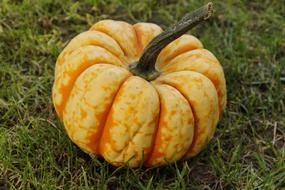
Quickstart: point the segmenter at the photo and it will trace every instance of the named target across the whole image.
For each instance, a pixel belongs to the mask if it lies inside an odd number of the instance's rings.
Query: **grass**
[[[1,0],[0,7],[0,181],[11,189],[280,189],[285,186],[285,37],[285,4],[281,1],[228,1],[214,1],[216,8],[215,16],[208,23],[198,27],[190,32],[200,38],[204,45],[217,56],[224,68],[227,82],[228,94],[227,109],[218,127],[213,140],[202,153],[190,161],[178,163],[164,167],[148,169],[144,168],[132,169],[127,167],[115,168],[102,160],[89,157],[71,143],[55,113],[51,100],[51,88],[53,81],[54,66],[56,58],[68,41],[77,34],[87,29],[98,20],[109,18],[135,23],[141,21],[153,22],[165,27],[182,17],[186,13],[206,3],[192,0],[163,0],[158,2],[150,0],[109,0],[105,1],[91,0],[76,2],[69,0],[64,1],[56,0]]]

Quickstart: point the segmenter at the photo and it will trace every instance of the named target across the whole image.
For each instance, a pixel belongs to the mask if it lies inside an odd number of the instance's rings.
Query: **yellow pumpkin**
[[[226,104],[226,87],[223,69],[214,55],[203,47],[202,43],[194,36],[185,34],[188,30],[209,17],[212,12],[212,4],[209,4],[187,15],[178,23],[163,32],[158,25],[150,23],[139,23],[132,25],[122,21],[106,20],[100,21],[92,26],[88,31],[84,32],[73,38],[58,57],[55,70],[55,80],[53,88],[53,100],[56,111],[62,121],[71,140],[85,152],[101,156],[111,164],[117,166],[128,163],[130,167],[136,167],[140,165],[151,166],[162,165],[197,155],[213,136],[217,124]]]

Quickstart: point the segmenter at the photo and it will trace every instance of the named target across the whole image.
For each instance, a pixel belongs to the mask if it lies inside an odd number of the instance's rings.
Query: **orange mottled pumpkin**
[[[113,165],[119,166],[127,162],[132,167],[136,167],[142,164],[146,166],[154,166],[161,165],[197,155],[213,136],[217,123],[226,105],[226,87],[223,69],[214,55],[203,47],[201,42],[195,36],[183,34],[202,20],[206,20],[211,12],[211,3],[182,18],[180,22],[163,32],[158,25],[150,23],[139,23],[132,25],[122,21],[104,20],[93,25],[88,31],[84,32],[73,38],[58,57],[55,70],[55,80],[53,88],[53,100],[56,111],[62,121],[71,140],[85,152],[100,156]]]

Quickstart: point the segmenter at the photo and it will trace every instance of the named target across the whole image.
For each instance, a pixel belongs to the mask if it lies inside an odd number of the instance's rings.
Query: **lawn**
[[[159,1],[145,0],[123,1],[125,0],[88,0],[77,2],[69,0],[0,0],[0,188],[6,183],[10,189],[203,189],[280,189],[285,186],[285,4],[282,0],[250,1],[229,0],[225,1],[215,1],[215,14],[210,21],[195,28],[191,33],[199,38],[207,49],[213,52],[223,65],[227,82],[228,96],[227,108],[212,140],[205,150],[196,157],[186,162],[180,162],[160,168],[141,168],[133,169],[126,167],[114,168],[102,159],[92,158],[85,154],[70,141],[54,111],[51,96],[51,89],[54,78],[54,70],[56,58],[70,39],[79,33],[88,29],[93,23],[106,18],[126,21],[132,23],[144,21],[157,23],[164,28],[178,20],[186,13],[208,2],[189,0],[163,0]]]

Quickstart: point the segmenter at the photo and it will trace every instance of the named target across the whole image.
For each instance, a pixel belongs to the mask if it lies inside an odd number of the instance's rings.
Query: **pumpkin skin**
[[[88,31],[84,32],[73,38],[58,57],[55,70],[55,80],[52,93],[54,106],[58,115],[63,122],[68,135],[72,141],[87,153],[101,156],[114,166],[120,166],[127,162],[130,167],[137,167],[142,164],[148,167],[162,165],[182,159],[190,158],[198,154],[213,136],[218,121],[221,116],[226,104],[226,86],[223,69],[215,56],[203,47],[202,43],[195,37],[191,35],[183,35],[166,46],[160,53],[156,62],[156,67],[161,73],[159,77],[151,81],[147,81],[141,77],[133,75],[128,69],[128,65],[139,59],[148,43],[163,30],[158,25],[150,23],[139,23],[132,25],[122,21],[104,20],[93,25]]]

